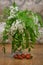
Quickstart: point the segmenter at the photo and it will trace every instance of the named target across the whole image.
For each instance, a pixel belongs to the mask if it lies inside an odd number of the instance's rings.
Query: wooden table
[[[34,50],[33,48],[31,52],[33,56],[33,58],[28,60],[26,59],[21,60],[15,59],[11,57],[10,56],[11,45],[9,44],[6,45],[6,50],[7,50],[5,55],[3,54],[2,49],[2,45],[0,45],[0,65],[43,65],[43,45],[38,45],[40,44],[35,45]]]

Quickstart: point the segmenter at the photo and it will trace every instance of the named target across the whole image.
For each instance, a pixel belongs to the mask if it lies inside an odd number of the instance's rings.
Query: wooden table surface
[[[43,45],[37,45],[39,44],[35,45],[34,50],[33,48],[31,52],[33,56],[33,58],[28,60],[26,59],[21,60],[15,59],[11,57],[10,56],[11,45],[7,44],[6,46],[6,50],[7,50],[5,55],[3,54],[2,49],[2,45],[0,45],[0,65],[43,65]]]

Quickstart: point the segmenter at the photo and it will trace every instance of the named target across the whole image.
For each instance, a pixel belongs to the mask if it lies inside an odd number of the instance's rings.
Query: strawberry
[[[17,59],[18,58],[19,59],[23,59],[21,55],[18,55]]]
[[[31,58],[31,54],[26,54],[26,59],[30,59]]]
[[[25,58],[25,54],[21,54],[22,58]]]

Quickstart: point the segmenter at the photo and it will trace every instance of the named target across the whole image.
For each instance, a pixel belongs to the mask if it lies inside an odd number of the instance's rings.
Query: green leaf
[[[43,26],[43,21],[41,15],[37,14],[39,21],[39,22],[41,26],[42,28]]]

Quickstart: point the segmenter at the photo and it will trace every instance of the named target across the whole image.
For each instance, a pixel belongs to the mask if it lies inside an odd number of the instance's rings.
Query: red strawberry
[[[17,59],[18,58],[19,59],[23,59],[21,55],[18,55]]]
[[[21,54],[22,58],[25,58],[25,54]]]
[[[31,54],[26,54],[26,59],[30,59],[31,58]]]

